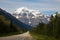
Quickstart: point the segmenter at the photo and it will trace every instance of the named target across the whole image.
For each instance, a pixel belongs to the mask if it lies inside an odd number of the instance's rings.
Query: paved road
[[[34,40],[30,34],[29,35],[29,31],[27,31],[27,32],[22,34],[16,35],[5,37],[0,37],[0,40]]]

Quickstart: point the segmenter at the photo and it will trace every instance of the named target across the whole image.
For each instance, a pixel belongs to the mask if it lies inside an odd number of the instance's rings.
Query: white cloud
[[[41,11],[42,10],[60,10],[60,4],[57,4],[56,1],[58,2],[59,0],[58,1],[56,0],[55,1],[53,0],[53,2],[51,2],[52,0],[49,2],[36,2],[38,3],[34,2],[25,2],[21,1],[19,2],[7,0],[0,0],[0,3],[2,3],[2,5],[0,5],[0,7],[4,8],[10,12],[12,12],[17,8],[25,6],[32,9],[37,9]],[[53,3],[54,2],[56,3]],[[7,6],[7,4],[8,4],[8,5]]]
[[[60,3],[60,0],[51,0],[56,3]]]
[[[0,0],[1,1],[8,1],[6,0]]]
[[[56,0],[54,1],[60,2],[60,0]]]

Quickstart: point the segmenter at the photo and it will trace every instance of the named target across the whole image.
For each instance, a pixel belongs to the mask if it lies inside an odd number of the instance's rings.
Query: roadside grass
[[[30,34],[34,39],[39,40],[58,40],[53,37],[49,37],[45,35],[38,34],[33,32],[30,32]]]
[[[24,33],[25,32],[19,31],[21,32],[14,32],[6,33],[0,34],[0,37],[4,37],[14,35],[16,35]]]
[[[18,32],[10,32],[12,33],[8,33],[0,34],[0,37],[11,36],[12,35],[21,34]]]

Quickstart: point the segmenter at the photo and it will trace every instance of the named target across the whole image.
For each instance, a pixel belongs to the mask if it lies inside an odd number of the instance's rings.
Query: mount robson
[[[1,36],[6,36],[19,34],[23,33],[24,34],[21,34],[25,36],[21,36],[21,39],[25,40],[24,39],[24,38],[28,39],[31,35],[31,38],[34,38],[31,40],[35,39],[36,40],[60,40],[60,13],[58,12],[56,12],[50,15],[46,15],[42,13],[38,10],[35,10],[29,9],[25,7],[21,7],[21,8],[16,9],[12,14],[7,12],[4,10],[0,8],[0,37],[3,37],[0,39],[6,38],[7,40],[7,38],[10,39],[8,38],[12,39],[10,38],[15,39],[20,39],[20,35],[11,37],[4,37]],[[29,37],[25,35],[27,35],[28,33]],[[25,32],[27,33],[24,33]]]
[[[37,26],[39,23],[43,23],[47,24],[49,21],[50,16],[48,15],[42,14],[39,10],[35,10],[29,9],[25,7],[21,7],[21,8],[16,9],[12,15],[22,22],[29,25],[33,26]]]

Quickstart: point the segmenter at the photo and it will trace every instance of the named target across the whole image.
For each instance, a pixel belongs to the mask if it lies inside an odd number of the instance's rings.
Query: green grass
[[[49,37],[45,35],[38,34],[36,33],[30,32],[31,35],[34,39],[39,40],[57,40],[53,37]]]
[[[13,35],[22,34],[24,32],[12,32],[8,33],[0,34],[0,37],[4,37]]]

